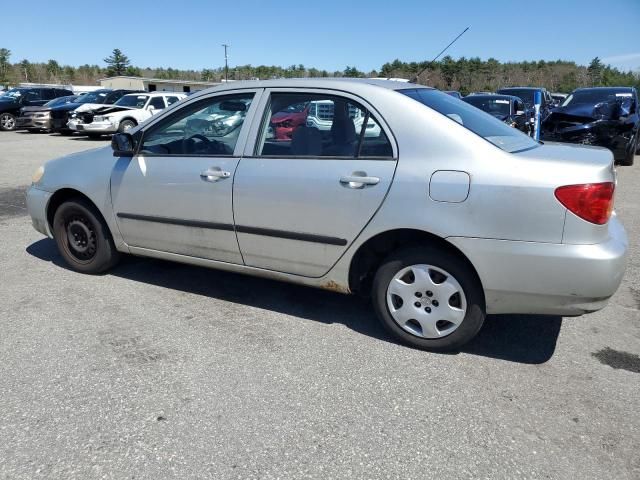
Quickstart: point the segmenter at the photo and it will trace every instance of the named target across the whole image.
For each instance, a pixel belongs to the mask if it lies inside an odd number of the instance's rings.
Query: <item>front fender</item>
[[[126,248],[118,229],[115,216],[112,207],[110,188],[110,180],[113,169],[119,159],[113,156],[113,151],[110,146],[72,154],[49,161],[44,164],[44,174],[37,187],[53,194],[64,189],[70,189],[75,190],[87,197],[99,210],[106,222],[112,234],[115,243],[118,249]]]

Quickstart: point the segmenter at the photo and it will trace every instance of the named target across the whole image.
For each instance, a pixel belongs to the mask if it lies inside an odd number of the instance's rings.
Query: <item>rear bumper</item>
[[[27,190],[26,199],[28,213],[31,218],[34,229],[43,234],[51,238],[53,238],[47,219],[46,211],[50,199],[52,195],[51,193],[37,188],[37,187],[32,186]]]
[[[525,314],[578,315],[602,309],[620,285],[624,274],[628,247],[627,234],[615,215],[608,224],[608,239],[601,243],[589,245],[558,244],[456,237],[447,239],[465,253],[477,270],[485,291],[487,313],[521,313]]]

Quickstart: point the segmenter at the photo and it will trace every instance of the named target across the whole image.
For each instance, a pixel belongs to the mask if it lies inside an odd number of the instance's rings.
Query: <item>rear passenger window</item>
[[[271,100],[264,117],[260,139],[256,148],[257,154],[261,156],[290,157],[305,157],[390,158],[393,154],[391,145],[384,131],[370,112],[360,105],[346,98],[313,94],[294,94],[276,93],[271,95]]]
[[[170,97],[165,97],[168,106],[172,105],[172,104],[177,102],[178,100],[179,102],[179,98],[174,96],[168,96]]]
[[[229,156],[233,154],[238,137],[253,98],[253,93],[219,96],[206,99],[179,109],[171,116],[153,127],[144,133],[143,142],[140,153],[162,155],[191,155],[214,156]]]
[[[165,107],[164,101],[162,97],[153,97],[150,102],[149,105],[154,107],[154,109],[159,110],[164,109]]]
[[[56,98],[56,91],[53,89],[43,89],[41,90],[42,94],[42,100],[50,100]]]

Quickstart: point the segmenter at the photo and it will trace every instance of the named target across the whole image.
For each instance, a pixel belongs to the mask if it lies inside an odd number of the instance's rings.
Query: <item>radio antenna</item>
[[[439,53],[428,63],[427,67],[424,68],[409,81],[414,84],[418,79],[421,74],[432,64],[461,37],[465,33],[471,28],[467,27],[457,36]]]

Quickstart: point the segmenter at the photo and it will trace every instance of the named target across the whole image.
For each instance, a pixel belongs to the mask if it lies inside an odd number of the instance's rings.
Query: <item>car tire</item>
[[[113,239],[106,223],[96,208],[83,198],[76,198],[63,202],[55,211],[53,223],[53,233],[59,252],[72,270],[89,274],[98,274],[106,271],[118,263],[120,256],[115,247]]]
[[[623,166],[631,166],[633,165],[636,153],[638,150],[640,142],[640,130],[635,136],[630,145],[624,159],[618,163]]]
[[[16,129],[16,117],[12,114],[7,112],[3,112],[5,113],[0,114],[0,130],[5,131],[12,131]]]
[[[138,125],[137,124],[136,122],[130,119],[126,119],[122,121],[121,121],[118,129],[118,133],[123,133]]]
[[[401,249],[385,259],[375,274],[372,287],[373,306],[378,318],[386,330],[402,343],[420,349],[431,351],[448,351],[457,350],[476,336],[483,324],[485,317],[484,295],[480,282],[472,268],[460,257],[446,250],[427,246]]]

